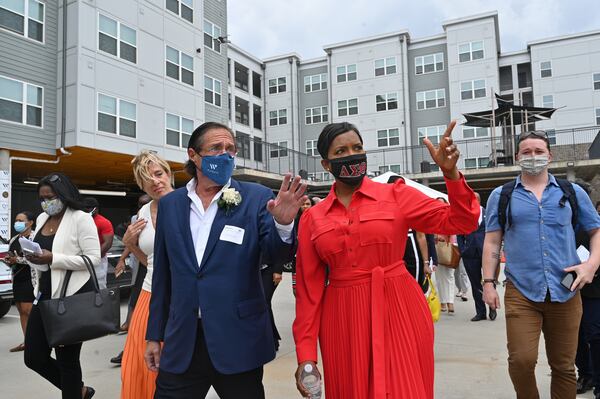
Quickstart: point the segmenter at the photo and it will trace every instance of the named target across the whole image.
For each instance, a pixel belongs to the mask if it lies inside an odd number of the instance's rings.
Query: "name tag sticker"
[[[231,242],[236,244],[241,245],[243,241],[245,230],[237,226],[225,225],[222,232],[220,236],[220,240]]]

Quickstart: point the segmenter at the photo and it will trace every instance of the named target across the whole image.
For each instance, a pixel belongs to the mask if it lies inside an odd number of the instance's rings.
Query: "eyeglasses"
[[[540,138],[546,141],[548,141],[548,136],[546,132],[547,131],[539,130],[534,130],[532,131],[522,132],[519,136],[519,141],[521,141],[533,136]]]

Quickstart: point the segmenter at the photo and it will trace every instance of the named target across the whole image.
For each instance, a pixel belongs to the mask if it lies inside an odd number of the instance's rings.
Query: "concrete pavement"
[[[474,314],[473,301],[469,298],[469,302],[456,302],[456,315],[442,314],[441,320],[435,325],[436,335],[436,363],[435,398],[440,399],[490,398],[497,399],[507,399],[515,397],[507,371],[504,311],[500,310],[496,321],[482,321],[474,323],[469,321]],[[22,338],[17,314],[14,307],[8,316],[0,319],[0,399],[34,398],[39,399],[59,398],[60,394],[56,389],[36,374],[24,366],[22,353],[8,353],[8,349],[21,342]],[[283,339],[276,359],[265,367],[264,381],[267,398],[280,399],[299,398],[293,376],[296,366],[295,354],[290,328],[294,317],[294,299],[291,293],[291,277],[287,274],[273,297],[276,321]],[[95,398],[102,399],[119,398],[120,386],[120,368],[113,366],[107,361],[119,352],[124,344],[125,335],[102,338],[83,344],[82,361],[85,384],[95,387],[97,393]],[[536,373],[541,398],[550,398],[550,371],[545,355],[544,345],[542,340]],[[589,392],[577,398],[594,398]],[[207,398],[216,399],[217,395],[213,391]]]

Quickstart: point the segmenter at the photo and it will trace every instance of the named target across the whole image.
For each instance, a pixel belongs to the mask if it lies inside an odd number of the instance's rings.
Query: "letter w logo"
[[[214,170],[217,169],[218,165],[216,164],[209,164],[210,169]]]

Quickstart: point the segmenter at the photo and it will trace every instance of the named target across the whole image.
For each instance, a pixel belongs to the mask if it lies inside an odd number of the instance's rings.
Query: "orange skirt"
[[[122,380],[121,399],[152,399],[154,396],[157,373],[150,371],[145,364],[144,355],[146,347],[146,341],[145,339],[149,314],[149,308],[151,293],[142,289],[135,307],[130,323],[123,356],[121,374]]]

